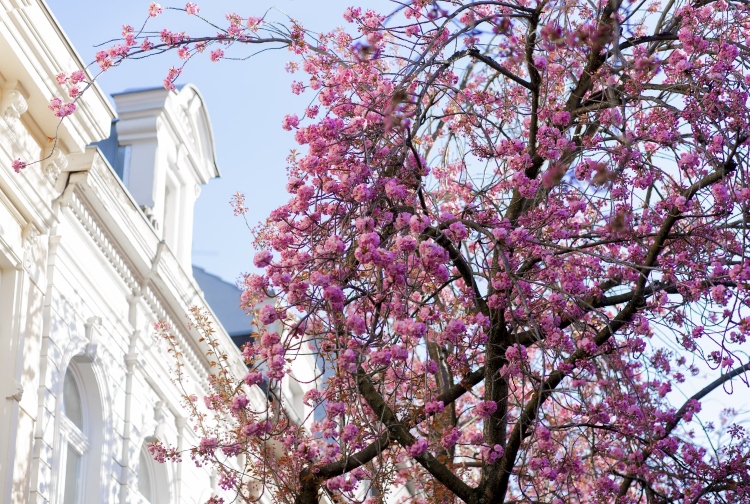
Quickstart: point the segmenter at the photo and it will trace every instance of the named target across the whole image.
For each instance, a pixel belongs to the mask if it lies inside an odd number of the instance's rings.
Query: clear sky
[[[232,194],[240,190],[247,195],[250,210],[248,220],[252,227],[287,199],[285,161],[290,149],[296,148],[292,134],[281,129],[282,118],[289,113],[302,113],[311,95],[294,96],[289,86],[294,77],[284,71],[285,63],[295,57],[286,50],[266,52],[247,61],[221,61],[213,64],[207,57],[192,59],[177,84],[191,83],[196,85],[203,95],[212,121],[219,168],[223,177],[204,186],[197,203],[193,249],[193,263],[232,282],[243,272],[252,270],[252,237],[243,220],[233,216],[229,201]],[[147,17],[148,0],[47,0],[49,6],[85,62],[93,61],[97,45],[119,36],[124,23],[138,28]],[[355,0],[196,0],[203,15],[224,25],[226,12],[236,12],[242,16],[260,16],[273,6],[298,20],[309,29],[323,32],[344,24],[342,13]],[[98,83],[109,94],[129,89],[160,86],[169,67],[179,63],[176,53],[138,61],[130,61],[102,75]],[[163,15],[149,22],[153,29],[168,27],[195,36],[210,33],[209,29],[183,13],[166,11]],[[384,0],[356,0],[358,6],[379,6],[386,12],[393,6]],[[183,7],[185,2],[170,3],[166,1],[159,2],[164,6]],[[282,20],[283,14],[275,13],[274,18]]]

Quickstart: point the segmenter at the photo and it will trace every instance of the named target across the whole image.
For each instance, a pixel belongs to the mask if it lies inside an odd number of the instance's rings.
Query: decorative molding
[[[154,437],[160,440],[165,440],[166,438],[167,426],[166,422],[167,416],[165,412],[166,407],[166,403],[163,401],[157,401],[154,407],[154,417],[155,425],[153,433],[153,437]]]
[[[61,149],[57,148],[50,152],[47,152],[45,157],[49,156],[43,164],[42,170],[48,181],[53,185],[55,184],[59,175],[68,165],[68,158],[62,153]]]
[[[163,306],[165,306],[150,287],[146,287],[142,290],[143,298],[156,317],[160,320],[167,322],[171,332],[175,335],[182,350],[183,356],[191,366],[194,373],[202,367],[198,356],[183,332],[177,329],[178,327],[173,320],[167,313]]]
[[[68,205],[72,212],[93,239],[98,247],[132,292],[141,292],[145,301],[156,318],[167,322],[171,330],[177,337],[186,361],[190,364],[194,373],[199,374],[198,370],[203,368],[201,361],[183,332],[177,329],[179,327],[167,313],[164,307],[165,305],[157,296],[151,288],[142,286],[137,282],[132,270],[123,258],[119,251],[112,243],[95,218],[86,208],[75,192],[71,191]]]
[[[18,81],[13,80],[11,81],[7,81],[3,89],[2,98],[0,102],[0,114],[10,123],[18,121],[23,114],[28,110],[28,104],[25,98],[18,88]]]
[[[18,380],[14,380],[12,388],[13,392],[12,394],[6,397],[6,399],[12,399],[18,402],[20,402],[23,395],[24,389],[22,385]]]
[[[87,210],[76,194],[72,192],[68,207],[93,239],[95,243],[129,288],[133,291],[138,290],[138,284],[130,268],[124,260],[119,252],[109,240],[104,232],[95,219]]]
[[[125,355],[125,363],[129,373],[130,372],[131,372],[138,363],[139,365],[139,355],[136,353],[129,353]]]
[[[186,417],[180,416],[176,416],[174,420],[176,428],[178,429],[178,435],[180,436],[183,434],[182,431],[186,426],[188,424],[188,420]]]
[[[97,355],[98,345],[95,343],[89,343],[85,346],[83,354],[93,361],[95,360]]]
[[[86,337],[90,343],[89,345],[94,344],[92,345],[96,346],[97,337],[101,329],[102,323],[101,317],[96,316],[92,316],[87,319],[84,325],[85,329],[85,333]]]
[[[23,227],[22,234],[23,245],[26,250],[30,250],[37,243],[39,238],[41,234],[34,224],[30,222]]]
[[[98,183],[104,188],[109,190],[120,203],[126,208],[138,208],[137,204],[128,191],[125,185],[115,173],[113,169],[101,153],[97,152],[93,157],[89,173],[96,175]]]
[[[38,241],[41,234],[37,229],[33,223],[29,222],[23,227],[22,234],[22,242],[24,250],[23,257],[23,266],[26,270],[30,270],[33,264],[33,250]]]
[[[141,205],[140,209],[146,217],[148,221],[155,230],[159,231],[159,223],[153,213],[153,208],[146,205]]]

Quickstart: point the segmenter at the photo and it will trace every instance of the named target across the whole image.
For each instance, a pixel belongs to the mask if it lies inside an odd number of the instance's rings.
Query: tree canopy
[[[292,93],[309,95],[311,105],[283,121],[301,147],[287,158],[289,200],[255,230],[257,273],[247,274],[242,302],[249,311],[268,295],[276,300],[256,312],[260,333],[244,351],[250,370],[244,378],[217,371],[199,428],[203,440],[192,456],[219,468],[221,486],[249,502],[268,491],[277,502],[314,503],[325,494],[333,502],[379,502],[396,488],[408,502],[523,503],[701,503],[750,501],[750,442],[747,431],[727,414],[724,426],[698,422],[702,398],[747,385],[750,265],[749,251],[750,5],[744,0],[599,1],[563,0],[452,1],[403,0],[384,13],[352,7],[344,12],[344,26],[321,34],[306,30],[301,22],[275,14],[227,15],[227,26],[208,22],[205,37],[155,29],[151,18],[139,30],[126,25],[122,39],[96,57],[103,70],[134,58],[172,50],[184,63],[197,56],[218,61],[247,53],[246,48],[288,48],[288,70],[296,75]],[[270,401],[298,355],[311,353],[319,360],[322,376],[303,399],[314,417],[304,425]],[[268,400],[259,410],[247,397],[247,386],[266,383]],[[171,89],[183,68],[171,68],[164,85]],[[188,2],[182,14],[201,16],[198,6]],[[245,213],[244,196],[236,195],[235,213]],[[61,101],[52,105],[63,117],[71,107]],[[167,13],[152,3],[150,17]],[[275,323],[284,330],[271,332],[262,327]],[[711,443],[723,428],[723,444]],[[175,453],[155,446],[162,457]]]

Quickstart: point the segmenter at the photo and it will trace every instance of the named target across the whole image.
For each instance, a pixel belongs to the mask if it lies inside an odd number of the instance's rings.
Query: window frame
[[[145,504],[158,504],[158,489],[155,482],[156,478],[156,472],[153,466],[153,458],[146,448],[147,444],[147,440],[144,440],[139,451],[138,464],[136,471],[137,482],[136,489],[141,502]],[[148,472],[150,499],[141,493],[141,477],[142,471]],[[146,462],[145,467],[141,462]]]
[[[81,375],[72,359],[62,375],[62,383],[60,395],[59,454],[59,473],[57,494],[59,502],[63,504],[84,504],[86,500],[88,456],[91,448],[90,440],[90,421],[86,393]],[[64,405],[64,382],[67,377],[69,372],[77,389],[80,402],[82,421],[82,430],[66,416]],[[66,490],[68,451],[72,449],[79,455],[75,483],[76,487],[72,503],[65,502],[65,494]]]

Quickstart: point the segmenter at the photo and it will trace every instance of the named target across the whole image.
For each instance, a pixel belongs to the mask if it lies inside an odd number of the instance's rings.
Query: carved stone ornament
[[[8,81],[3,89],[2,98],[0,102],[0,114],[7,120],[18,120],[28,109],[28,105],[22,93],[16,88],[18,84],[17,81]]]
[[[40,232],[37,229],[33,224],[29,222],[24,227],[22,231],[22,236],[24,248],[27,250],[29,250],[37,243],[40,236]]]
[[[95,316],[90,316],[86,321],[84,325],[86,338],[90,342],[89,347],[92,343],[96,347],[98,333],[101,329],[102,321],[101,317]],[[94,353],[96,351],[94,347]]]
[[[20,403],[24,390],[22,385],[18,380],[14,380],[12,387],[12,394],[6,397],[8,399],[12,399]]]
[[[141,210],[147,218],[147,219],[154,229],[158,231],[159,227],[158,221],[154,215],[152,207],[143,204],[140,208]]]
[[[68,163],[67,157],[62,152],[60,149],[55,149],[50,155],[43,165],[43,171],[49,182],[54,185],[61,171],[67,167]]]
[[[161,440],[164,440],[167,433],[166,419],[166,415],[164,411],[165,407],[164,401],[158,401],[154,408],[154,418],[155,426],[153,434],[154,437]]]
[[[23,260],[24,268],[28,270],[32,267],[33,261],[33,251],[34,247],[37,243],[40,236],[40,233],[34,225],[29,222],[24,227],[22,231],[22,240],[24,252]]]
[[[93,361],[94,360],[95,360],[97,355],[98,345],[95,343],[87,343],[84,350],[84,355]]]

